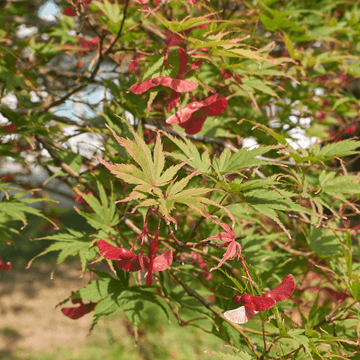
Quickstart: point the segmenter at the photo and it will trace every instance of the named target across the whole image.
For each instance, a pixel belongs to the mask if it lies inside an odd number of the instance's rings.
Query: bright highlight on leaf
[[[264,311],[273,307],[275,303],[289,298],[295,290],[295,281],[293,275],[290,274],[285,277],[284,281],[274,289],[266,293],[262,296],[256,296],[249,294],[244,295],[240,296],[238,294],[234,296],[234,303],[241,303],[244,305],[236,309],[227,311],[223,314],[227,319],[235,323],[242,324],[248,321],[260,311]]]

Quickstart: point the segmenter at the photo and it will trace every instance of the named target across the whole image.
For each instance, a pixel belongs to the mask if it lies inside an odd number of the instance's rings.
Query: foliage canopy
[[[91,281],[59,304],[72,301],[75,306],[63,308],[63,314],[73,319],[92,313],[92,328],[105,316],[122,309],[134,326],[135,342],[143,310],[150,303],[180,324],[195,325],[198,318],[208,320],[206,330],[233,346],[234,355],[212,353],[222,359],[290,359],[355,358],[359,347],[360,322],[358,304],[360,300],[359,235],[359,125],[360,6],[358,2],[339,0],[306,1],[258,0],[249,1],[145,0],[57,0],[61,14],[52,21],[43,20],[30,1],[1,1],[0,23],[1,151],[0,184],[0,240],[10,243],[20,220],[25,227],[27,213],[48,218],[55,230],[41,239],[54,241],[39,256],[52,251],[58,251],[58,265],[70,256],[79,256],[83,273],[91,272]],[[49,206],[43,212],[28,205],[46,201],[52,192],[79,202],[75,209],[86,221],[91,236],[66,224],[58,229]],[[234,304],[242,303],[240,326],[224,313],[234,308]],[[32,180],[39,169],[47,174],[46,182]],[[2,270],[10,270],[3,255]],[[250,148],[245,146],[250,139],[257,145]],[[192,318],[183,320],[183,309]],[[34,30],[30,36],[23,33],[24,29]],[[98,146],[88,146],[91,138]],[[98,265],[105,262],[107,271]]]

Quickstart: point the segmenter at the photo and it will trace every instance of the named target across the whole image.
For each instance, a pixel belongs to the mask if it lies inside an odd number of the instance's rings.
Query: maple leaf
[[[0,257],[0,270],[7,271],[11,270],[12,266],[13,265],[9,262],[5,263],[3,263],[1,256]]]
[[[250,294],[242,295],[238,294],[234,296],[234,304],[241,303],[244,305],[236,309],[224,312],[224,315],[227,319],[235,323],[242,324],[248,321],[260,311],[264,311],[273,307],[275,303],[289,298],[293,293],[295,289],[295,281],[293,275],[288,274],[282,282],[274,289],[266,293],[262,296],[255,296]]]
[[[81,298],[79,299],[75,299],[71,300],[73,304],[80,304],[80,306],[63,308],[61,310],[64,315],[74,320],[78,319],[82,317],[88,313],[94,310],[94,309],[97,304],[97,302],[91,302],[88,304],[84,304]],[[72,295],[74,295],[74,292],[72,292]]]
[[[167,119],[165,123],[172,124],[179,124],[183,129],[184,127],[186,133],[192,135],[198,133],[202,128],[207,116],[215,116],[220,114],[225,111],[227,105],[227,101],[224,96],[217,99],[218,94],[215,94],[201,101],[196,101],[189,104]]]
[[[218,265],[210,270],[211,271],[217,269],[227,260],[232,260],[236,257],[240,258],[241,254],[241,246],[236,240],[236,234],[233,228],[225,223],[219,222],[213,219],[210,219],[215,223],[221,226],[225,231],[218,234],[210,237],[204,240],[220,240],[226,243],[221,245],[228,248]]]

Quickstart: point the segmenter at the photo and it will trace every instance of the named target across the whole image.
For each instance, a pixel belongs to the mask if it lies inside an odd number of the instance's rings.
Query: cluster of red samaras
[[[0,270],[7,271],[11,270],[12,266],[13,265],[9,262],[5,263],[3,263],[1,256],[0,258]]]
[[[201,101],[194,101],[184,107],[166,120],[166,123],[171,124],[179,124],[183,129],[184,127],[186,133],[191,135],[200,132],[207,116],[216,116],[224,112],[227,106],[227,100],[223,97],[219,97],[215,94]],[[180,48],[178,49],[180,62],[178,74],[176,78],[166,77],[158,77],[150,79],[138,84],[135,84],[130,87],[130,91],[136,94],[141,94],[154,87],[161,85],[172,89],[167,109],[169,112],[180,100],[180,94],[193,91],[197,88],[198,83],[184,80],[185,75],[190,71],[196,69],[201,65],[202,61],[197,61],[186,69],[188,58],[184,50]]]
[[[243,324],[249,321],[253,317],[260,311],[264,311],[269,309],[273,307],[275,303],[289,298],[293,293],[295,289],[295,281],[293,275],[289,274],[285,278],[282,283],[272,290],[266,293],[262,296],[256,296],[248,294],[244,295],[239,294],[235,295],[233,300],[236,305],[240,303],[244,305],[234,310],[230,310],[224,313],[225,318],[235,323],[239,324]]]
[[[173,259],[173,254],[171,250],[169,250],[158,256],[156,256],[158,242],[159,230],[158,229],[154,239],[149,246],[148,256],[144,256],[142,251],[138,255],[134,253],[129,249],[116,247],[103,240],[98,240],[97,245],[102,256],[109,260],[115,260],[118,268],[131,272],[135,272],[141,269],[144,273],[146,268],[148,272],[146,280],[146,285],[149,286],[153,283],[153,271],[163,271],[167,269],[171,266]]]

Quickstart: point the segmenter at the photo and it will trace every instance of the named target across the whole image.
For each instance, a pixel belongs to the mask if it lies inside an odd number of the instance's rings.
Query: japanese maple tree
[[[80,276],[88,276],[88,283],[60,302],[59,316],[70,322],[85,316],[92,317],[91,331],[105,316],[122,311],[133,326],[132,333],[137,344],[149,304],[183,326],[192,325],[203,330],[217,342],[229,344],[235,355],[211,353],[222,358],[234,356],[240,359],[355,359],[359,351],[360,254],[359,249],[359,98],[358,84],[359,71],[360,7],[357,2],[323,0],[319,2],[267,0],[255,1],[62,0],[57,2],[58,14],[49,22],[30,6],[34,2],[0,1],[0,79],[1,93],[0,236],[2,242],[0,268],[4,277],[12,275],[29,245],[27,236],[17,240],[33,215],[42,221],[34,238],[52,243],[27,263],[49,252],[58,252],[57,265],[74,255]],[[48,194],[66,199],[87,225],[80,228],[58,216],[60,211]],[[41,168],[46,181],[35,172]]]

